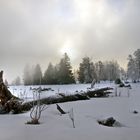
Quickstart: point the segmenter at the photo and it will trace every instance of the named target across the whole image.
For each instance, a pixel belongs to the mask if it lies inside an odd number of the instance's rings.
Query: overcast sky
[[[140,42],[140,0],[0,0],[0,69],[3,69],[5,72],[5,76],[9,81],[13,79],[17,76],[22,75],[25,64],[34,64],[39,63],[44,71],[47,67],[49,62],[51,62],[55,64],[58,63],[64,52],[67,52],[71,59],[72,66],[77,66],[81,61],[84,56],[88,56],[92,58],[93,62],[100,60],[104,61],[107,60],[117,60],[121,66],[126,68],[127,62],[127,58],[128,54],[132,54],[135,50],[139,48]]]

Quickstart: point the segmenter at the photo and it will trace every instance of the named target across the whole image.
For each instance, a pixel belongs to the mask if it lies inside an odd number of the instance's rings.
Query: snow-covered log
[[[112,88],[106,87],[107,88],[103,88],[94,90],[88,90],[87,92],[72,94],[73,95],[69,95],[61,94],[63,93],[53,96],[52,96],[45,98],[40,99],[41,103],[44,104],[53,104],[65,102],[75,101],[82,100],[89,100],[90,98],[103,97],[107,97],[109,93],[110,94],[111,92],[109,91],[113,89]],[[25,110],[30,110],[31,107],[32,109],[33,103],[35,104],[37,104],[37,101],[38,100],[34,101],[27,102],[22,105]]]

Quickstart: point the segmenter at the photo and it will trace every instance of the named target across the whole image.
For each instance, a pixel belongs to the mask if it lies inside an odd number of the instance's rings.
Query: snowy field
[[[117,89],[121,96],[115,97],[113,92],[109,98],[93,98],[89,100],[63,103],[59,104],[65,111],[69,111],[73,107],[74,113],[75,124],[76,128],[73,128],[72,123],[68,115],[69,114],[61,115],[56,108],[56,105],[49,105],[48,109],[42,112],[42,116],[40,120],[41,124],[39,125],[26,125],[25,123],[30,120],[29,112],[22,114],[14,115],[8,114],[10,115],[0,115],[0,140],[59,140],[94,140],[92,139],[99,140],[139,140],[140,138],[140,84],[132,84],[132,88],[130,91],[126,88]],[[78,85],[78,87],[75,85],[69,85],[65,86],[50,86],[54,91],[49,92],[48,97],[51,93],[55,94],[59,91],[60,92],[72,93],[79,89],[86,90],[91,85]],[[110,117],[114,117],[121,125],[121,127],[110,127],[99,125],[97,122],[98,119],[104,119]],[[18,95],[23,87],[10,87],[11,92],[15,88],[14,93]],[[98,85],[94,88],[99,88],[105,86],[115,86],[109,83],[107,84],[103,83],[103,84]],[[134,115],[133,110],[137,110],[139,113]],[[127,96],[129,91],[129,97]],[[26,91],[27,93],[27,86]],[[44,95],[45,97],[45,92]]]
[[[30,89],[32,89],[40,87],[43,89],[46,88],[50,89],[49,91],[45,91],[41,92],[41,98],[49,97],[50,96],[59,94],[57,93],[71,94],[75,94],[77,92],[81,92],[81,91],[83,92],[89,90],[90,86],[91,88],[91,84],[71,84],[69,85],[47,85],[43,86],[45,85],[37,86],[10,86],[9,89],[11,92],[11,93],[20,98],[25,100],[26,101],[32,100],[33,98],[33,90]],[[99,84],[95,84],[94,89],[98,89],[106,87],[110,87],[114,86],[114,84],[107,81],[108,82],[102,82]]]

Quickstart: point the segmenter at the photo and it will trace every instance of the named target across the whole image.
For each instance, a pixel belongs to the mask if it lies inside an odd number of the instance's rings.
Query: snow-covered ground
[[[75,124],[76,128],[73,128],[71,120],[67,114],[61,116],[57,109],[56,110],[56,105],[50,105],[48,109],[42,112],[42,116],[40,120],[41,124],[39,125],[26,125],[25,123],[30,120],[29,112],[22,114],[14,115],[8,114],[10,115],[0,115],[0,140],[46,140],[46,139],[51,140],[93,140],[91,139],[100,140],[140,140],[140,92],[139,94],[140,88],[140,84],[132,84],[132,88],[130,91],[126,88],[117,89],[121,96],[116,98],[113,93],[109,98],[93,98],[89,100],[63,103],[59,104],[65,111],[69,111],[73,107],[74,113]],[[100,125],[97,122],[98,119],[103,119],[109,117],[113,117],[122,124],[122,127],[108,127]],[[78,89],[76,89],[76,85],[66,85],[71,87],[69,88],[74,91]],[[78,85],[85,88],[91,85]],[[133,110],[137,110],[139,113],[134,115]],[[58,90],[59,88],[54,86],[54,90]],[[128,91],[131,94],[128,98]],[[65,87],[64,89],[69,89]]]
[[[33,90],[30,89],[41,87],[42,89],[45,88],[49,88],[52,90],[46,91],[41,92],[41,96],[42,98],[58,94],[58,93],[71,94],[75,94],[75,92],[85,91],[89,90],[89,89],[91,86],[91,84],[71,84],[69,85],[49,85],[33,86],[10,86],[9,89],[11,92],[11,93],[20,98],[24,99],[26,101],[32,100],[33,96]],[[108,82],[102,82],[99,84],[95,84],[93,91],[95,89],[97,89],[105,87],[110,87],[114,86],[114,84],[107,81]]]

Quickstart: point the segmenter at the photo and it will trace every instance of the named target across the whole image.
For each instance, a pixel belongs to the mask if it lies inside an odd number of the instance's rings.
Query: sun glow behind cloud
[[[67,53],[72,61],[73,60],[76,58],[76,48],[74,48],[74,44],[71,40],[67,39],[64,43],[61,49],[60,50],[61,55],[65,53]]]

